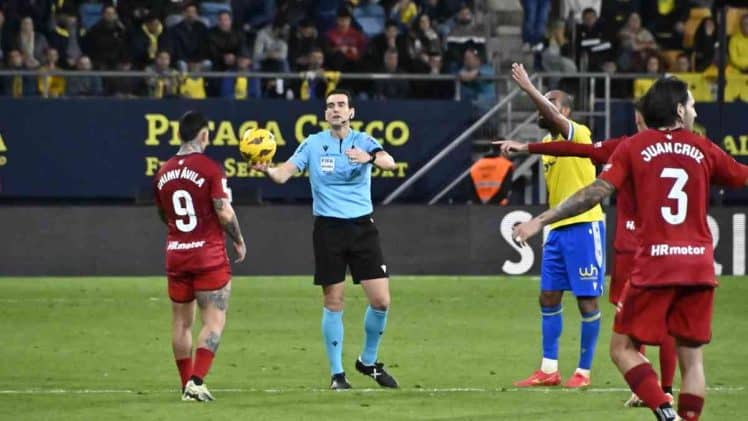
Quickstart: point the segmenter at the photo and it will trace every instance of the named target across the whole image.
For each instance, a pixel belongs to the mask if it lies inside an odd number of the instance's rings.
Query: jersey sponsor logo
[[[655,244],[650,246],[650,256],[678,256],[682,255],[686,256],[693,255],[704,255],[706,251],[706,247],[702,246],[694,246],[690,245],[686,246],[673,246],[666,244]]]
[[[326,173],[330,173],[334,171],[335,167],[335,161],[334,157],[320,157],[320,168],[321,172]]]
[[[625,222],[625,226],[626,230],[633,231],[635,231],[635,222],[632,220],[628,220]]]
[[[704,154],[696,147],[691,145],[678,142],[665,142],[667,143],[658,142],[640,151],[644,162],[649,162],[656,157],[663,154],[674,154],[683,155],[692,158],[700,164],[704,157]]]
[[[195,241],[191,242],[183,243],[176,241],[170,241],[167,246],[167,250],[188,250],[197,248],[201,248],[205,245],[205,241],[203,240],[201,241]]]
[[[597,279],[599,274],[599,269],[594,265],[590,263],[589,267],[578,267],[578,273],[581,279],[588,280]]]
[[[191,181],[199,187],[202,187],[205,182],[205,179],[199,175],[196,171],[192,170],[188,167],[186,167],[179,169],[175,169],[167,171],[160,177],[157,187],[160,190],[162,190],[163,186],[170,181],[178,179],[185,179]]]

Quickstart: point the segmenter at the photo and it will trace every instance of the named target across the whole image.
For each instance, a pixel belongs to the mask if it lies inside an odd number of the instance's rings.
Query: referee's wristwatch
[[[371,157],[367,162],[369,164],[374,164],[374,162],[376,158],[376,154],[371,154],[370,153]]]

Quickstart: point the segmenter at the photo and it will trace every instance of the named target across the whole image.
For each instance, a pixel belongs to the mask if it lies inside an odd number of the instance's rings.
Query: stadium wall
[[[8,206],[0,208],[0,276],[46,276],[163,275],[163,252],[166,232],[153,207],[125,206]],[[389,269],[393,275],[420,274],[500,275],[539,274],[541,239],[535,237],[528,248],[521,249],[511,241],[511,226],[543,211],[541,207],[443,206],[390,206],[377,209],[375,215]],[[308,206],[238,206],[237,210],[248,245],[248,256],[245,263],[233,266],[235,273],[241,275],[310,275],[313,270],[311,238],[313,217]],[[713,210],[708,221],[714,236],[718,274],[745,275],[746,209],[742,208],[718,208]],[[608,242],[610,246],[614,214],[608,212]]]

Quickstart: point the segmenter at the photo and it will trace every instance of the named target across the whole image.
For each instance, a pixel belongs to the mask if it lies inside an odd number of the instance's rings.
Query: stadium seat
[[[79,11],[81,26],[87,30],[97,23],[101,17],[102,12],[103,8],[103,4],[99,3],[93,3],[87,2],[80,5]]]
[[[695,7],[690,10],[688,19],[685,24],[684,33],[683,44],[685,48],[689,48],[693,47],[695,33],[703,19],[711,16],[711,12],[709,8],[705,7]]]
[[[634,79],[634,97],[639,98],[643,96],[650,88],[654,83],[657,79],[645,78]]]
[[[743,15],[748,14],[748,8],[736,8],[728,7],[726,15],[726,31],[728,36],[730,36],[735,32],[740,30],[740,21]]]
[[[688,84],[694,98],[695,102],[714,102],[714,97],[712,89],[712,83],[707,79],[703,73],[674,73],[675,76]]]
[[[201,2],[200,5],[200,14],[206,23],[207,27],[212,27],[216,25],[218,16],[221,12],[227,11],[230,13],[232,10],[230,4],[214,2]]]
[[[677,61],[678,56],[683,53],[683,50],[660,50],[660,56],[664,62],[665,68],[669,70],[673,68]]]

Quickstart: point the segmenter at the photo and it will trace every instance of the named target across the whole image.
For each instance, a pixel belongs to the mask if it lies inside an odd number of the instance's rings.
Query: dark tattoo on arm
[[[575,216],[591,208],[610,195],[615,191],[615,187],[606,181],[597,178],[593,183],[575,193],[555,208],[550,209],[539,216],[544,225],[550,224],[569,217]]]
[[[219,333],[212,331],[210,331],[206,339],[205,344],[208,349],[215,354],[217,351],[220,341],[221,338]]]
[[[224,230],[232,239],[236,243],[242,243],[243,241],[241,231],[238,220],[235,214],[234,214],[231,220],[227,225],[223,225]]]
[[[231,220],[224,224],[222,220],[221,223],[224,230],[231,238],[234,242],[239,243],[243,242],[241,231],[236,214],[234,213]],[[214,210],[218,213],[225,209],[225,204],[224,199],[213,199],[213,204]]]

